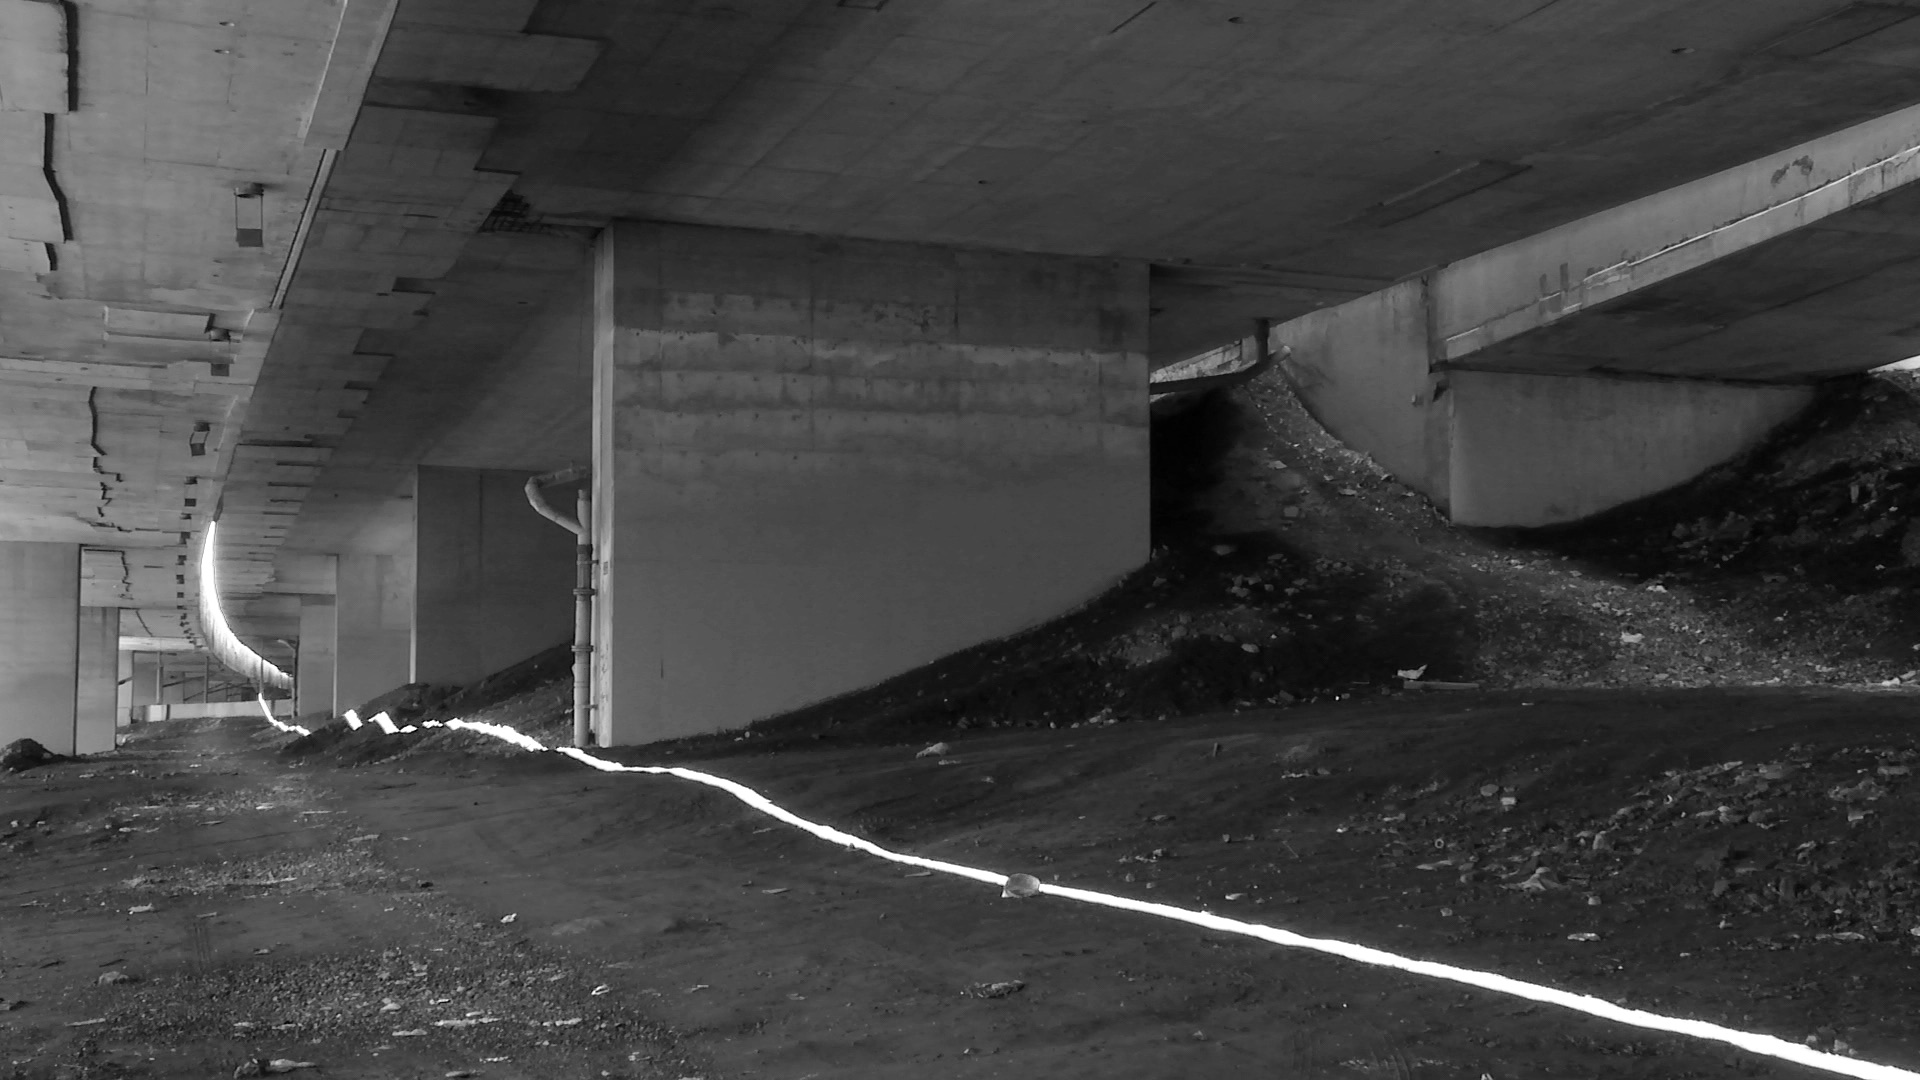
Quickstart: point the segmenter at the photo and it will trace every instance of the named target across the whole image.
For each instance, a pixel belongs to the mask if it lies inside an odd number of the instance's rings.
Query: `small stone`
[[[27,737],[8,743],[4,748],[0,748],[0,769],[12,772],[18,772],[59,761],[60,757],[35,740]]]
[[[1002,998],[1018,992],[1024,988],[1024,982],[1019,980],[1005,980],[993,982],[978,983],[970,985],[965,992],[968,996],[984,999]]]
[[[1003,898],[1028,898],[1039,894],[1041,886],[1039,881],[1032,875],[1016,873],[1008,877],[1003,888]]]
[[[119,970],[114,970],[101,974],[96,981],[97,985],[103,986],[130,983],[139,981],[138,977]]]

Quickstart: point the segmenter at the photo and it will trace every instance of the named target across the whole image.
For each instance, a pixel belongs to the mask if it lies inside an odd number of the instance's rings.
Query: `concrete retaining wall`
[[[1449,375],[1451,419],[1451,515],[1456,524],[1486,526],[1535,526],[1576,520],[1680,484],[1754,446],[1813,401],[1811,387],[1751,387],[1676,381],[1639,381],[1462,371]]]

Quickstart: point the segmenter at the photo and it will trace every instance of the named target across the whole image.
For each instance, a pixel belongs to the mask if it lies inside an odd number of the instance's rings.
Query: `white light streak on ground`
[[[1920,1073],[1816,1050],[1778,1037],[1733,1029],[1704,1021],[1669,1016],[1623,1007],[1602,999],[1482,971],[1408,957],[1345,941],[1310,937],[1263,924],[1253,923],[1205,912],[1061,885],[1040,883],[1040,894],[1164,919],[1310,951],[1552,1005],[1621,1024],[1729,1045],[1757,1054],[1861,1080],[1920,1080]],[[621,765],[572,747],[549,747],[507,726],[453,719],[439,726],[479,732],[533,752],[558,752],[598,771],[671,776],[724,791],[753,809],[834,844],[898,864],[930,870],[998,887],[1006,885],[1007,874],[893,851],[865,839],[795,815],[748,786],[720,776],[678,767]],[[388,735],[415,728],[397,729],[384,712],[372,720]],[[303,730],[282,725],[268,713],[268,720],[284,730]]]

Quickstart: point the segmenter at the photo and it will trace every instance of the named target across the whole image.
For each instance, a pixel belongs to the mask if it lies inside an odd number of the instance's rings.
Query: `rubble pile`
[[[1666,898],[1703,911],[1726,928],[1729,918],[1763,915],[1770,931],[1746,947],[1784,948],[1801,941],[1886,942],[1920,951],[1920,806],[1913,780],[1920,754],[1913,746],[1855,746],[1823,751],[1798,743],[1773,760],[1725,762],[1663,773],[1609,812],[1566,819],[1528,811],[1528,787],[1491,783],[1439,802],[1431,813],[1390,812],[1353,819],[1346,830],[1383,836],[1381,857],[1389,863],[1454,874],[1462,886],[1489,885],[1536,895],[1563,891],[1592,905]]]

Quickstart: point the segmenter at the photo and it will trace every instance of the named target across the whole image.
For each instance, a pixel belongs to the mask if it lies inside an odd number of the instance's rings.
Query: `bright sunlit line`
[[[270,704],[262,694],[255,697],[267,722],[284,732],[306,736],[312,734],[309,730],[299,725],[285,723],[277,719],[274,715]]]
[[[1920,367],[1920,355],[1884,365],[1870,370],[1877,372],[1894,371],[1909,371]]]
[[[1040,894],[1141,914],[1335,956],[1362,963],[1461,984],[1572,1010],[1608,1021],[1730,1045],[1757,1054],[1863,1080],[1920,1080],[1920,1073],[1825,1052],[1778,1037],[1733,1029],[1704,1021],[1669,1016],[1623,1007],[1602,999],[1482,971],[1408,957],[1339,940],[1309,937],[1270,926],[1106,893],[1041,883]],[[667,775],[723,790],[750,807],[829,842],[899,864],[940,872],[996,886],[1005,886],[1007,874],[893,851],[863,838],[797,816],[746,785],[718,776],[680,767],[620,765],[573,747],[551,748],[507,726],[455,719],[444,722],[447,728],[473,730],[533,752],[556,751],[599,771]],[[397,731],[384,713],[375,719],[388,734]]]
[[[221,608],[217,561],[217,522],[209,521],[199,561],[200,574],[198,604],[202,622],[207,632],[209,651],[226,666],[260,684],[281,688],[291,688],[292,680],[287,674],[248,647],[232,632]]]

